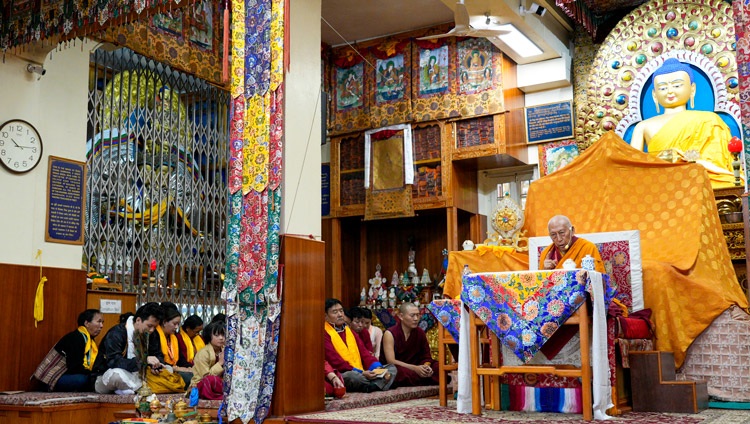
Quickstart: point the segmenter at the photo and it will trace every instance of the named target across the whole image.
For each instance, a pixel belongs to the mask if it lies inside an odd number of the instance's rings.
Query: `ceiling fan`
[[[425,40],[456,36],[465,37],[494,37],[500,35],[506,34],[510,31],[499,29],[482,28],[482,29],[472,27],[470,24],[470,17],[467,9],[464,0],[459,0],[454,10],[454,20],[455,26],[448,33],[427,36],[418,38],[420,40]]]

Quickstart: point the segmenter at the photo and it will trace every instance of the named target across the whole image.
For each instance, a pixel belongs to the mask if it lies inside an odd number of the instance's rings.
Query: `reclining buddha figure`
[[[696,93],[696,88],[691,67],[674,58],[668,58],[653,74],[653,97],[658,114],[660,104],[665,112],[642,121],[636,125],[631,138],[631,146],[641,151],[646,147],[649,153],[665,158],[678,159],[694,161],[705,167],[709,174],[713,188],[732,186],[734,182],[731,155],[728,150],[728,143],[732,136],[730,129],[716,113],[707,111],[689,110],[687,106],[688,102],[693,106]]]

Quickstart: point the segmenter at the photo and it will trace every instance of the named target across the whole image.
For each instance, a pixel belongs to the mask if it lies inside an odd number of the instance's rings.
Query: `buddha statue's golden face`
[[[666,109],[671,109],[686,105],[690,99],[695,93],[695,84],[690,82],[689,75],[684,70],[670,73],[659,75],[654,78],[653,96],[655,100]]]

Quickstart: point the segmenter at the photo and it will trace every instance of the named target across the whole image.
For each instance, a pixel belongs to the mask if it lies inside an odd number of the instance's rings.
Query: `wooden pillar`
[[[280,264],[283,264],[283,291],[276,376],[270,414],[277,417],[317,411],[324,410],[324,383],[323,366],[324,362],[323,329],[325,286],[325,247],[323,242],[303,237],[284,235],[281,241]]]

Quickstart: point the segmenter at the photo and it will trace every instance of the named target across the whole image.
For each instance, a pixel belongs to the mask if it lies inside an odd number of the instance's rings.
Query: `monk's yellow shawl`
[[[602,273],[606,272],[599,252],[595,244],[580,238],[578,238],[570,247],[566,253],[558,262],[555,269],[562,269],[565,261],[569,259],[573,260],[576,264],[578,268],[581,268],[581,260],[587,255],[591,255],[595,261],[595,270]],[[544,269],[544,260],[552,249],[556,249],[555,244],[550,244],[541,253],[539,261],[539,270]]]
[[[708,173],[713,185],[733,186],[734,180],[731,155],[728,149],[728,143],[732,136],[729,128],[717,114],[712,112],[692,110],[688,110],[674,115],[647,143],[649,153],[657,154],[661,151],[669,149],[677,149],[683,152],[694,149],[700,153],[700,158],[728,171],[728,174],[717,174],[709,171]]]
[[[363,370],[363,367],[357,343],[353,333],[349,327],[345,327],[346,345],[336,330],[332,325],[327,322],[325,324],[325,331],[329,334],[334,348],[341,357],[354,368],[361,370]]]

